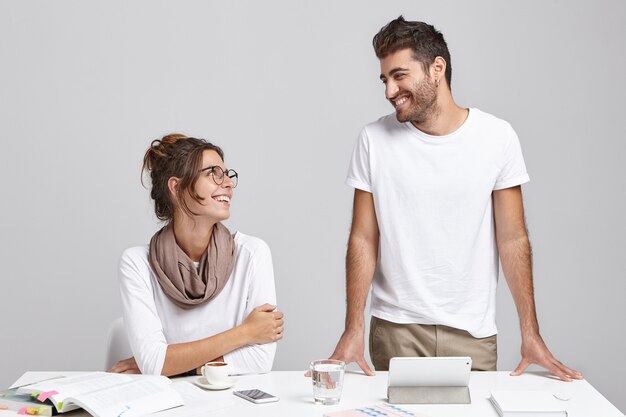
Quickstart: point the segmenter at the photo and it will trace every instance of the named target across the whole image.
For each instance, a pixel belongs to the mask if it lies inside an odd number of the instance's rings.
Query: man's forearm
[[[376,266],[378,249],[378,240],[373,241],[363,238],[351,236],[349,240],[348,249],[346,259],[346,282],[347,306],[345,328],[355,330],[364,328],[364,309]]]
[[[529,365],[536,364],[545,368],[564,381],[583,378],[581,373],[566,366],[555,358],[547,347],[540,334],[536,313],[533,287],[532,264],[532,255],[530,243],[526,233],[521,234],[517,237],[512,239],[502,239],[502,235],[498,237],[498,246],[503,269],[510,289],[516,305],[520,321],[522,340],[521,352],[522,358],[518,366],[511,374],[515,376],[523,373]]]
[[[533,285],[532,264],[532,252],[530,242],[526,233],[522,235],[498,243],[498,247],[504,273],[509,287],[515,302],[520,321],[522,337],[532,336],[538,334],[539,330],[536,314]]]

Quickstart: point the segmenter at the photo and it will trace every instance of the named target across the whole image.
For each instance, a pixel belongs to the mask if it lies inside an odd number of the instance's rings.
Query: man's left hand
[[[546,369],[563,381],[571,382],[574,379],[584,379],[581,373],[566,366],[555,358],[549,350],[540,335],[523,338],[521,350],[522,359],[517,367],[511,374],[513,376],[518,376],[522,374],[530,364],[536,364]]]

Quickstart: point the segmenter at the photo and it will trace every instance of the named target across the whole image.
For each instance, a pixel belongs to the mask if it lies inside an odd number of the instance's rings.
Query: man
[[[385,95],[395,109],[395,113],[381,118],[363,129],[354,150],[346,183],[355,188],[353,218],[347,253],[347,309],[345,329],[331,358],[357,363],[368,376],[373,374],[364,359],[364,306],[371,285],[370,353],[375,370],[387,370],[390,357],[398,356],[472,356],[474,370],[496,370],[497,357],[495,312],[499,257],[519,315],[522,336],[521,361],[512,374],[519,375],[531,364],[538,364],[565,381],[583,378],[580,373],[567,367],[554,358],[540,336],[535,309],[532,279],[531,250],[525,223],[520,184],[529,181],[517,136],[508,123],[477,109],[458,107],[451,94],[451,59],[444,36],[432,26],[422,22],[408,22],[401,16],[382,28],[373,41],[375,52],[380,61],[382,81],[385,85]]]

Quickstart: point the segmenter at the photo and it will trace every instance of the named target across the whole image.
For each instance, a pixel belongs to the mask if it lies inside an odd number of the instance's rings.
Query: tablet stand
[[[466,386],[417,386],[410,387],[400,386],[388,386],[388,400],[390,404],[471,404],[469,388]]]

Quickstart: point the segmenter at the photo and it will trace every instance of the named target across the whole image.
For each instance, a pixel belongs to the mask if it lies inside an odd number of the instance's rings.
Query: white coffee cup
[[[228,381],[230,373],[231,367],[228,363],[224,362],[208,362],[201,368],[201,372],[209,384],[216,385],[222,384]]]

